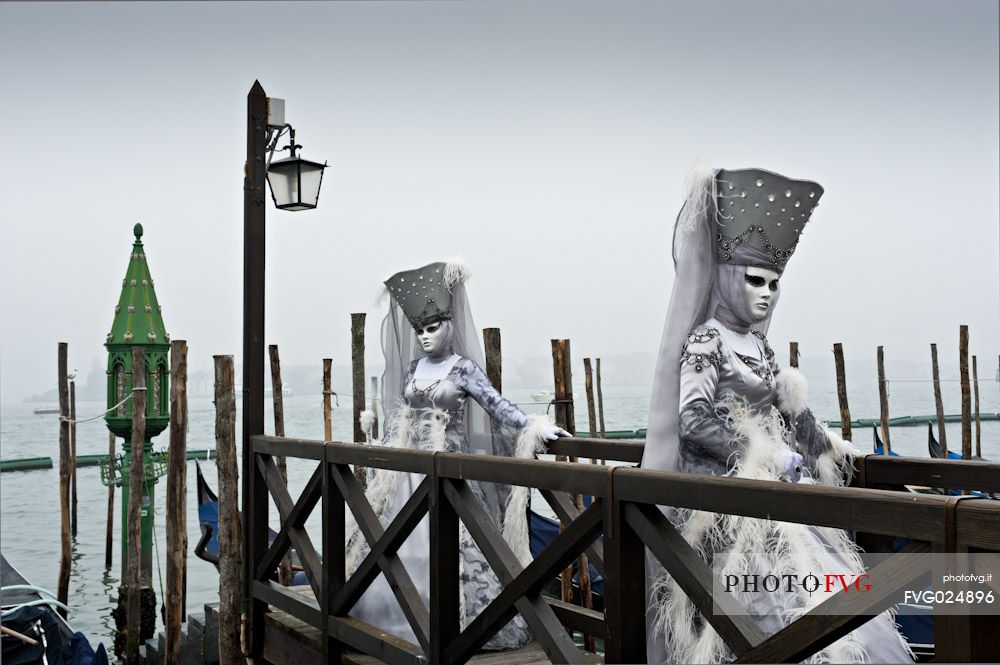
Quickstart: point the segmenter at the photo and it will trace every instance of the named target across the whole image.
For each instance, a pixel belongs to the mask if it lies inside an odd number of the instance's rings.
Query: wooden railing
[[[629,466],[605,466],[424,451],[259,436],[254,438],[250,506],[252,591],[250,622],[252,649],[259,655],[265,640],[263,612],[268,605],[292,615],[322,632],[326,662],[337,662],[346,647],[392,663],[465,663],[518,612],[553,663],[581,662],[595,659],[576,648],[565,626],[603,639],[606,663],[645,662],[645,548],[654,554],[741,662],[798,662],[858,627],[887,605],[892,594],[927,571],[909,570],[892,557],[871,572],[892,583],[880,586],[879,593],[833,597],[772,636],[765,636],[754,620],[728,597],[712,597],[712,571],[655,507],[662,505],[853,530],[874,537],[901,536],[914,541],[906,551],[981,550],[1000,551],[1000,502],[908,493],[869,487],[909,484],[1000,492],[1000,464],[867,457],[860,460],[855,487],[839,488],[643,470]],[[467,481],[483,481],[536,487],[567,527],[537,558],[524,567],[497,531]],[[459,520],[466,527],[504,586],[496,599],[461,631],[459,616]],[[938,660],[996,660],[1000,655],[996,617],[936,617]],[[382,526],[349,465],[413,472],[427,476],[389,526]],[[543,597],[542,588],[584,551],[605,577],[604,614]],[[384,573],[419,643],[409,643],[347,615],[379,573]],[[430,515],[430,603],[426,605],[396,552],[426,513]],[[550,453],[637,463],[642,457],[642,443],[563,438],[550,446]],[[309,598],[275,582],[276,566],[291,546],[296,549],[316,599]],[[277,471],[276,455],[316,461],[316,468],[299,497],[293,501]],[[352,512],[371,550],[349,580],[345,573],[346,508]],[[321,557],[304,525],[318,502],[322,511]],[[278,508],[282,527],[272,545],[267,547],[267,494]],[[594,496],[591,506],[579,512],[569,497],[575,493]]]

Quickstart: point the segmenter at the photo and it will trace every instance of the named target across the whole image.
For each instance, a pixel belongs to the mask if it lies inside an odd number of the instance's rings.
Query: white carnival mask
[[[448,350],[450,339],[449,333],[451,325],[451,321],[439,321],[415,327],[416,336],[421,348],[427,356],[434,358],[445,354]]]
[[[751,266],[747,266],[745,271],[744,290],[747,304],[747,308],[755,323],[762,321],[769,315],[779,293],[779,273],[769,269]]]

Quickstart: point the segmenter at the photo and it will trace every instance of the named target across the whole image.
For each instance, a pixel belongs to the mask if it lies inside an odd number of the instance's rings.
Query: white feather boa
[[[502,530],[502,535],[522,564],[526,566],[531,562],[530,543],[527,519],[527,509],[530,487],[515,485],[512,489],[505,511]],[[531,459],[538,453],[543,453],[547,450],[544,434],[553,424],[547,417],[540,415],[529,415],[527,424],[521,429],[516,443],[514,455],[518,458]]]
[[[843,485],[845,481],[850,482],[854,469],[853,460],[860,452],[834,432],[818,421],[819,428],[823,431],[830,443],[830,448],[815,459],[816,480],[822,484],[836,486]],[[808,383],[800,371],[794,368],[783,368],[777,377],[777,392],[778,404],[782,412],[790,415],[793,420],[798,417],[806,410],[808,401]]]
[[[843,530],[700,511],[679,510],[673,520],[679,532],[705,561],[712,561],[714,556],[725,554],[725,561],[718,573],[722,575],[768,574],[804,576],[818,571],[841,569],[845,561],[853,570],[864,570],[856,547]],[[666,641],[666,651],[672,661],[688,663],[718,663],[730,661],[735,657],[709,623],[696,621],[696,608],[673,579],[661,568],[652,590],[655,633]],[[733,473],[736,477],[764,480],[778,480],[778,471],[771,463],[778,447],[785,446],[781,419],[775,411],[766,419],[752,417],[743,405],[729,403],[719,410],[728,423],[748,443],[736,461]],[[818,652],[805,662],[862,663],[870,659],[856,633],[852,632]],[[798,591],[777,594],[782,625],[786,625],[825,600],[829,594]],[[843,459],[850,459],[850,447],[834,435],[830,435],[832,447],[818,469],[820,482],[842,484],[844,477],[838,473]],[[871,620],[885,624],[886,636],[894,635],[909,654],[909,648],[894,626],[891,613],[887,612]],[[753,607],[753,593],[736,596],[745,607]]]

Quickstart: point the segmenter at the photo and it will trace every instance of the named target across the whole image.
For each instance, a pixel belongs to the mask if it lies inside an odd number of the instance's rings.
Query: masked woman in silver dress
[[[815,182],[793,180],[762,169],[704,171],[693,174],[674,232],[673,253],[676,274],[659,353],[642,468],[793,482],[843,485],[856,451],[818,422],[806,405],[806,383],[797,370],[779,367],[766,337],[787,264],[824,189]],[[824,570],[862,570],[857,548],[842,530],[669,508],[666,515],[717,574],[798,575],[798,579]],[[647,662],[719,663],[734,659],[733,654],[657,561],[647,556]],[[813,662],[912,662],[912,657],[889,614],[882,614],[814,655]],[[737,597],[766,634],[771,635],[825,599],[825,594],[779,588],[778,592],[745,592]]]
[[[392,301],[382,327],[382,342],[386,365],[382,390],[385,409],[385,436],[377,444],[402,448],[526,457],[545,450],[545,442],[569,434],[542,416],[528,416],[498,393],[482,369],[483,360],[464,285],[469,272],[463,262],[455,260],[397,273],[384,282]],[[524,564],[530,561],[526,516],[527,488],[469,481],[469,486],[485,505],[487,514],[498,517],[496,526]],[[460,526],[461,624],[464,629],[501,591],[500,582],[464,526]],[[378,577],[350,614],[403,639],[418,642],[383,574]],[[383,523],[390,523],[423,479],[422,475],[369,468],[366,494]],[[426,515],[397,552],[425,603],[429,597],[429,522]],[[488,649],[515,649],[531,639],[527,627],[519,614],[484,646]],[[356,527],[348,529],[348,572],[353,572],[370,549]],[[370,414],[362,414],[363,427],[372,421]]]

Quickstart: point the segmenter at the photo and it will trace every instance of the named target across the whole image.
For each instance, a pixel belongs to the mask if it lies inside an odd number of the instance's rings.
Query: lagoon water
[[[111,572],[104,569],[107,490],[101,483],[98,466],[78,469],[79,505],[79,530],[73,545],[73,567],[70,585],[71,624],[92,639],[110,645],[113,622],[110,617],[120,578],[120,497],[116,492],[114,562]],[[0,546],[7,559],[33,583],[54,591],[58,572],[60,523],[58,503],[58,469],[3,473],[0,479]],[[58,416],[32,414],[37,404],[9,403],[0,408],[0,447],[3,459],[49,456],[58,467]],[[607,430],[645,428],[649,404],[649,386],[604,386]],[[321,395],[295,395],[284,400],[287,436],[322,439]],[[931,382],[890,382],[890,408],[892,416],[932,414],[935,410]],[[205,603],[217,600],[218,576],[214,567],[189,553],[187,612],[200,612]],[[214,448],[214,408],[210,398],[192,398],[189,403],[188,450]],[[156,486],[156,519],[153,584],[158,599],[162,599],[160,573],[165,567],[165,481]],[[77,425],[77,454],[107,454],[108,435],[102,418]],[[876,383],[853,382],[848,394],[853,418],[878,417],[878,396]],[[926,426],[892,428],[892,450],[904,454],[926,457]],[[810,404],[817,415],[827,420],[840,418],[834,384],[812,383]],[[193,462],[188,463],[188,539],[192,549],[199,538]],[[350,398],[342,395],[340,408],[334,408],[334,439],[349,440],[352,435]],[[1000,422],[985,422],[982,431],[982,455],[1000,460]],[[312,462],[289,460],[289,484],[293,497],[298,495],[312,471]],[[981,411],[1000,412],[1000,392],[996,381],[981,381]],[[530,389],[504,391],[528,413],[544,413],[545,405],[532,402]],[[946,413],[959,413],[961,401],[958,382],[942,382]],[[582,384],[575,386],[577,430],[585,436],[588,429],[585,395]],[[104,403],[82,401],[76,406],[79,421],[102,412]],[[961,448],[960,424],[947,425],[948,444],[953,451]],[[854,442],[863,451],[871,451],[871,431],[855,431]],[[319,508],[307,524],[314,543],[320,544]],[[201,462],[208,483],[217,488],[215,463]],[[266,431],[274,432],[270,400],[266,400]],[[155,449],[166,448],[167,432],[154,439]],[[613,367],[605,368],[605,377],[613,376]],[[276,509],[271,509],[272,522],[276,522]],[[545,502],[536,499],[533,504],[540,508]]]

